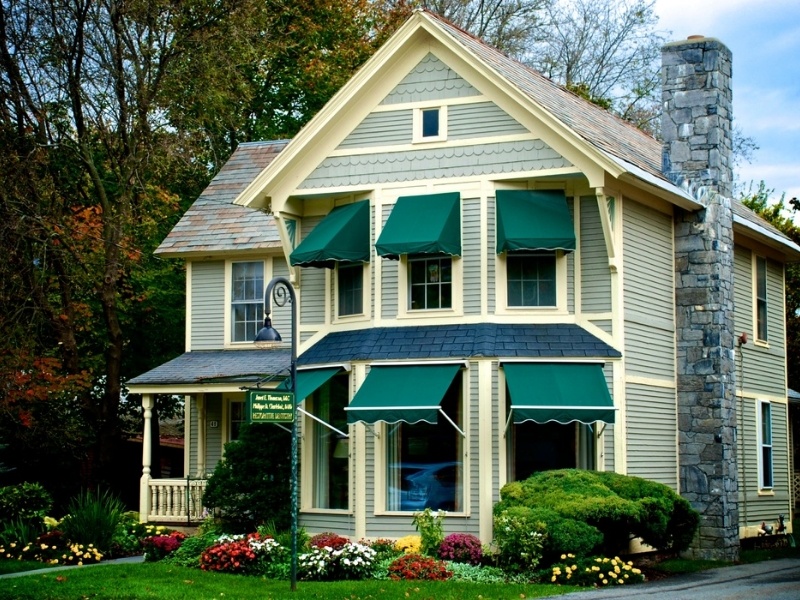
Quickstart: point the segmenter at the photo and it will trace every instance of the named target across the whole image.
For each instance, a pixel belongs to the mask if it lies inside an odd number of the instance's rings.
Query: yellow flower
[[[632,571],[635,574],[641,574],[641,570],[637,569],[638,568],[633,568]]]
[[[41,543],[40,546],[42,550],[44,550],[48,549],[48,548],[47,544],[43,543]]]
[[[574,558],[575,556],[575,555],[570,553],[566,555],[568,556],[566,557],[570,558]]]
[[[603,578],[602,582],[604,585],[608,584],[608,580],[604,579]]]
[[[615,572],[611,571],[610,570],[609,575],[611,577],[616,579],[617,578],[617,574]]]
[[[577,569],[577,565],[575,564],[572,565],[572,570],[576,570]]]
[[[83,562],[82,561],[78,561],[78,566],[82,566],[83,564]]]
[[[620,568],[617,566],[615,566],[614,569],[615,573],[620,573]]]
[[[601,569],[597,566],[592,566],[591,569],[596,572],[600,570]]]
[[[551,578],[551,582],[555,582],[557,578],[556,575],[553,575]]]
[[[601,573],[599,573],[598,576],[598,578],[602,580],[605,576],[605,574]]]
[[[564,560],[568,557],[567,556],[566,554],[562,554],[560,558],[563,560]]]

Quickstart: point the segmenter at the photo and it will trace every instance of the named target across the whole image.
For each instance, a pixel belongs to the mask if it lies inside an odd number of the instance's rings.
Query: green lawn
[[[562,594],[582,589],[568,586],[503,584],[479,584],[455,582],[399,582],[370,580],[350,582],[298,582],[297,591],[292,595],[288,581],[268,581],[250,577],[213,573],[156,563],[140,563],[91,566],[57,571],[43,571],[21,577],[0,579],[0,600],[73,600],[83,598],[93,598],[107,600],[123,599],[206,600],[226,598],[238,600],[256,599],[261,600],[288,598],[304,599],[379,600],[476,600],[533,598]]]

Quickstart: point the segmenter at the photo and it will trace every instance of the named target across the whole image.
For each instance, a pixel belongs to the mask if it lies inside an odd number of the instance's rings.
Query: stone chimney
[[[705,208],[692,212],[676,209],[675,223],[677,395],[680,492],[701,515],[700,530],[688,554],[696,558],[736,560],[739,554],[738,486],[735,437],[736,424],[733,301],[733,219],[730,196],[732,191],[731,148],[731,52],[716,39],[693,36],[686,41],[667,44],[662,50],[663,117],[662,122],[664,172],[674,183],[686,185]]]

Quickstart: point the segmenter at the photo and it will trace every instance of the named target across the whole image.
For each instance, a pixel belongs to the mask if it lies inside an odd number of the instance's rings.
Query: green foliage
[[[426,508],[422,511],[414,513],[413,518],[413,523],[420,535],[421,539],[421,552],[425,555],[434,557],[438,557],[438,550],[444,538],[444,532],[443,528],[445,512],[441,511],[434,513],[430,508]]]
[[[30,519],[14,519],[3,522],[0,526],[0,543],[6,548],[12,544],[18,545],[21,547],[33,543],[42,532],[44,526],[33,523]]]
[[[257,527],[270,520],[277,529],[288,529],[290,522],[290,440],[289,433],[268,423],[242,426],[239,439],[225,445],[225,459],[218,464],[208,481],[203,500],[205,506],[219,510],[222,524],[226,531],[233,533],[243,533],[256,531]]]
[[[114,557],[123,557],[141,553],[142,549],[141,540],[151,535],[148,531],[148,526],[139,522],[139,513],[130,511],[122,515],[114,533],[109,554]]]
[[[200,533],[196,535],[187,537],[177,550],[164,559],[164,561],[178,566],[194,568],[200,568],[200,558],[204,551],[212,546],[216,543],[218,537],[216,533],[211,532],[209,533]]]
[[[478,566],[463,562],[453,562],[447,561],[446,564],[448,570],[452,572],[452,580],[474,583],[500,583],[505,581],[505,573],[499,568],[488,566]]]
[[[494,534],[497,551],[496,558],[500,567],[509,574],[522,574],[533,573],[539,564],[542,557],[546,535],[546,528],[545,523],[531,519],[532,515],[522,511],[504,510],[494,514]]]
[[[495,507],[496,516],[514,507],[524,507],[534,510],[548,509],[551,513],[537,513],[547,527],[548,534],[554,533],[556,537],[548,553],[569,552],[591,552],[590,543],[596,545],[597,539],[591,527],[603,534],[599,545],[604,552],[613,554],[625,549],[631,535],[641,537],[644,542],[659,549],[679,551],[685,549],[692,540],[699,518],[686,501],[665,485],[639,478],[604,472],[594,472],[578,470],[558,470],[538,473],[526,480],[509,484],[501,490],[501,500]],[[582,527],[566,521],[581,522],[590,527]],[[552,513],[562,518],[564,523],[555,519]],[[582,544],[578,541],[582,536],[586,536]]]
[[[553,510],[542,507],[531,508],[526,506],[513,506],[507,510],[508,515],[516,516],[530,523],[544,523],[546,532],[542,553],[542,563],[547,564],[554,562],[560,555],[571,552],[584,556],[591,555],[603,542],[603,535],[597,528],[584,522],[563,517]]]
[[[580,559],[571,554],[567,554],[560,557],[563,562],[556,563],[546,572],[542,574],[541,579],[550,583],[597,587],[612,586],[639,583],[644,582],[644,576],[640,569],[636,568],[631,561],[626,562],[617,557],[610,558],[604,557],[596,557]]]
[[[53,502],[52,498],[41,484],[25,482],[20,484],[0,487],[0,524],[11,520],[40,521],[51,512]]]
[[[125,508],[121,501],[108,490],[98,492],[84,491],[70,501],[68,508],[69,514],[65,516],[60,525],[60,529],[70,542],[87,545],[92,544],[102,553],[108,553],[113,546],[114,537],[120,522],[124,520]]]

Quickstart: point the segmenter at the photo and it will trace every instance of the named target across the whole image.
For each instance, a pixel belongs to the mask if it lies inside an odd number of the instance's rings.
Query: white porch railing
[[[202,499],[207,481],[203,479],[154,479],[149,481],[150,507],[147,522],[165,522],[176,523],[199,522],[205,517]]]
[[[793,476],[792,497],[793,505],[792,503],[793,509],[800,501],[800,472],[794,472]]]

